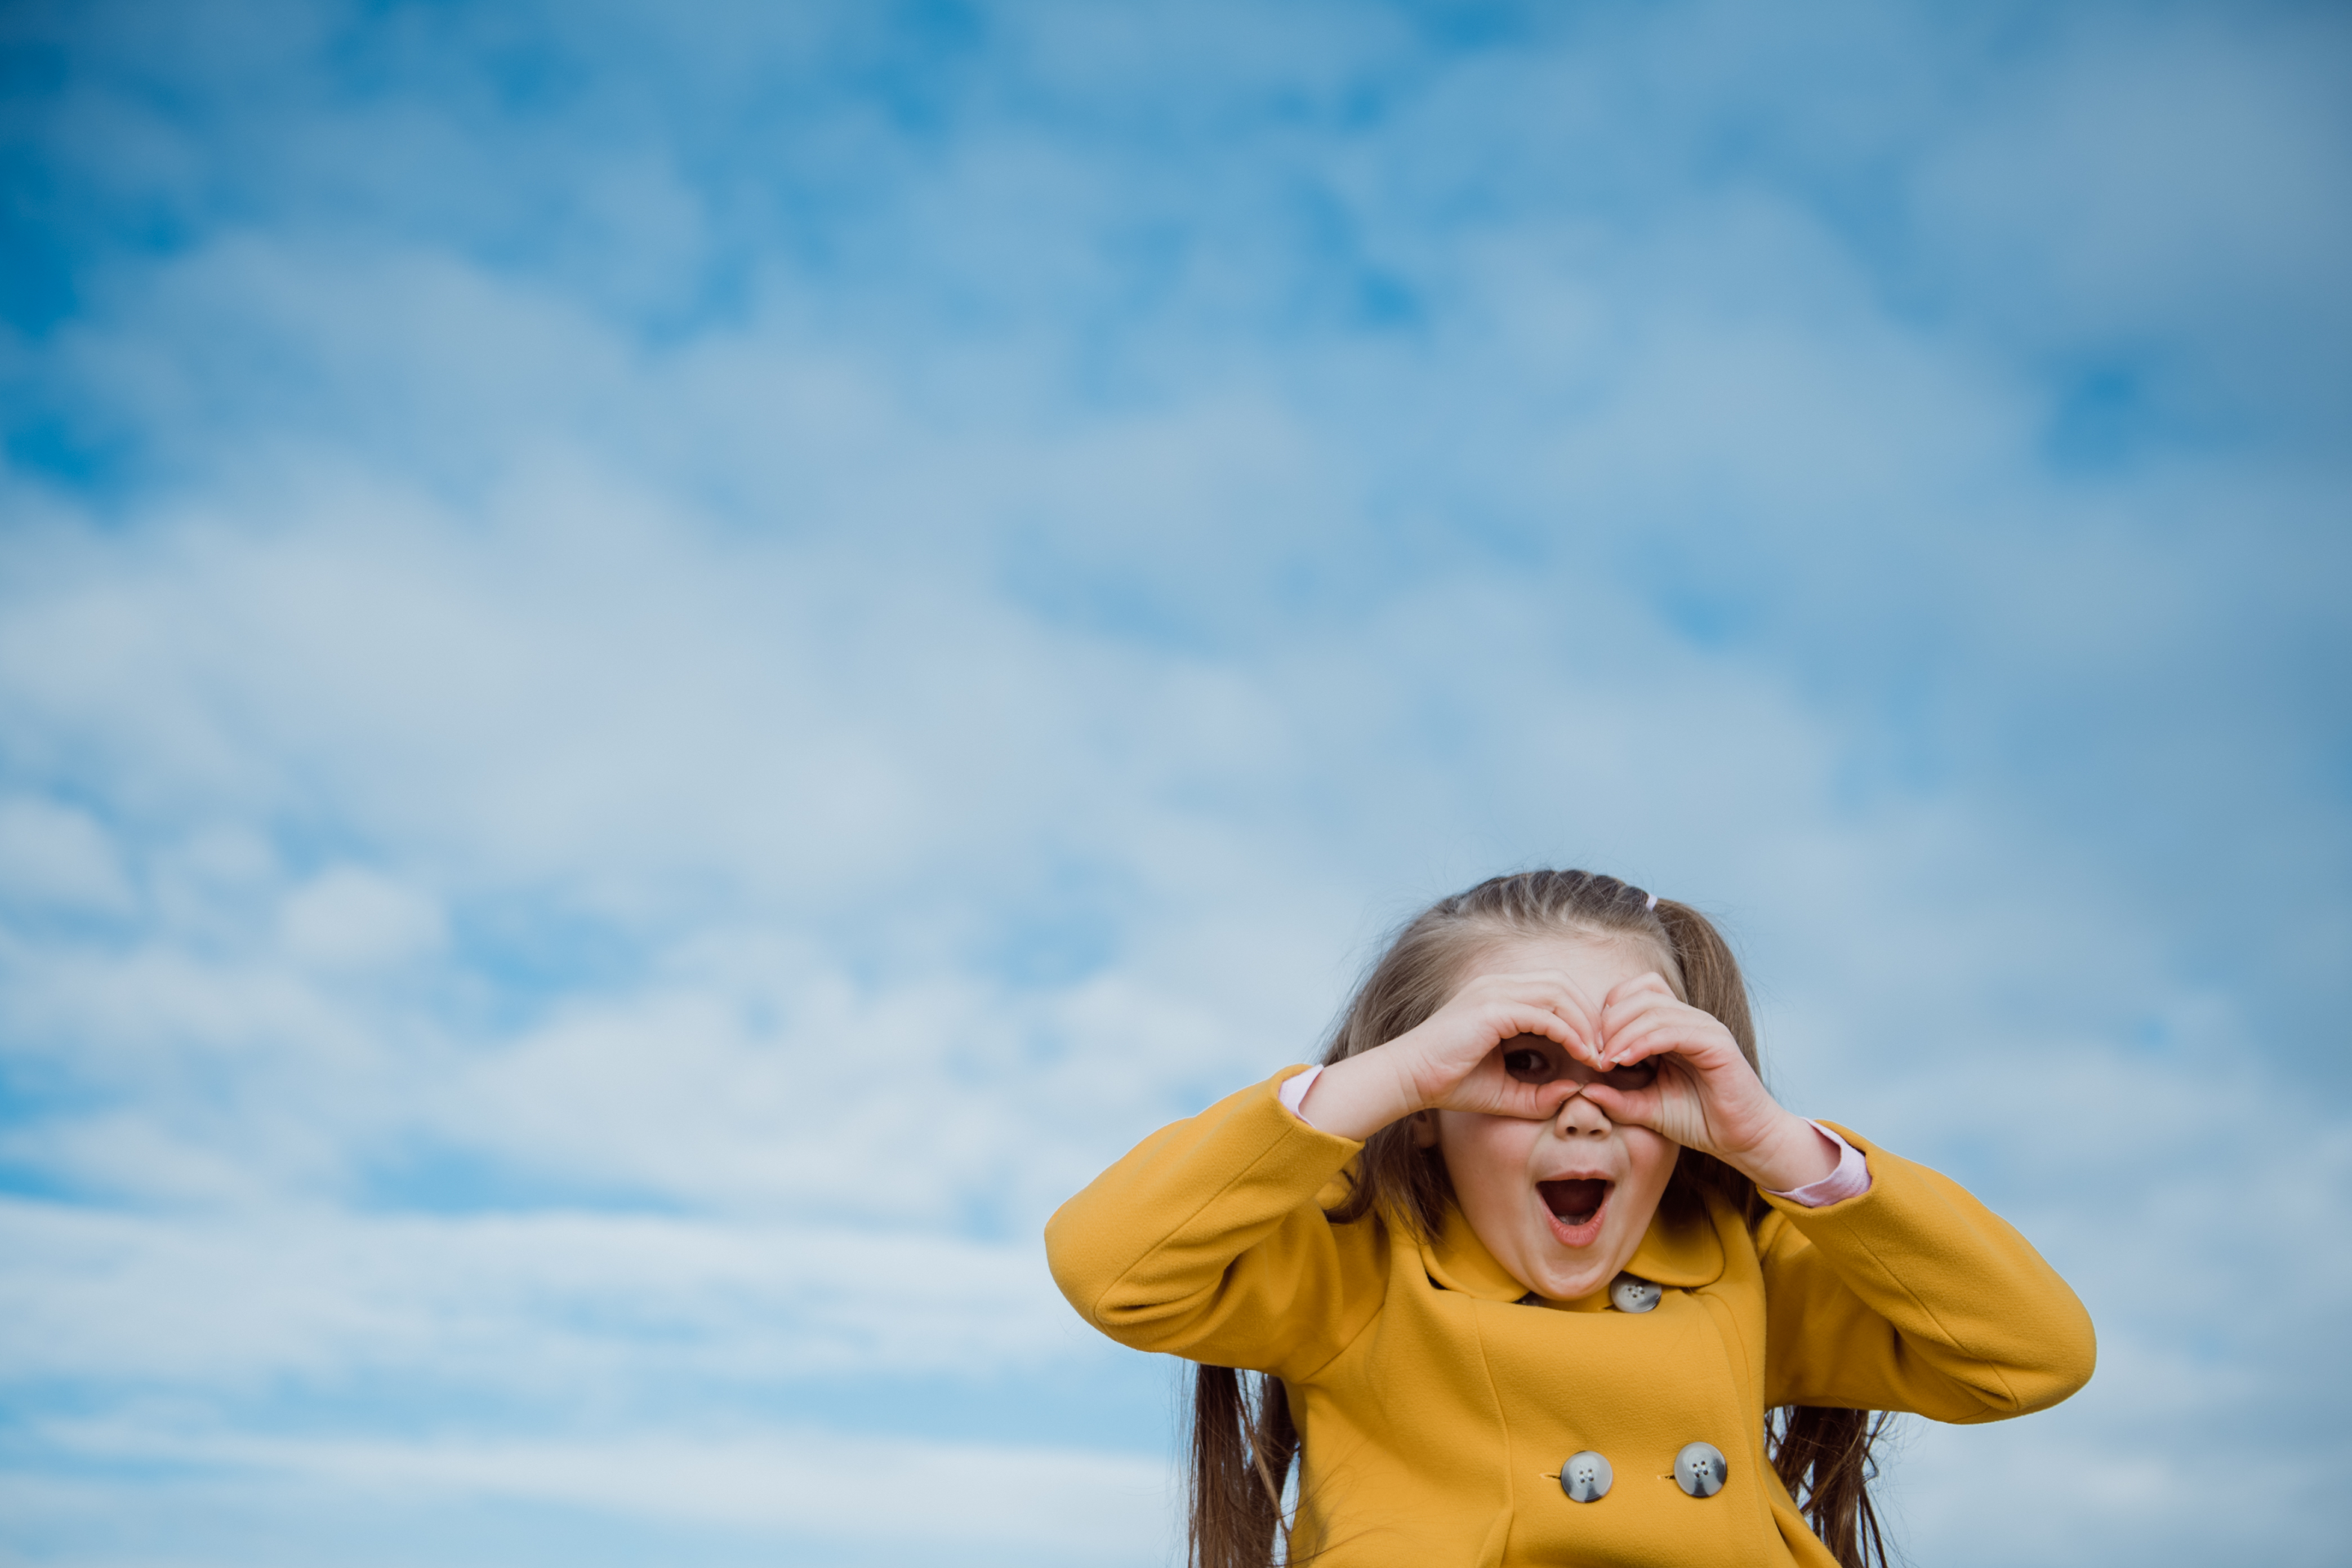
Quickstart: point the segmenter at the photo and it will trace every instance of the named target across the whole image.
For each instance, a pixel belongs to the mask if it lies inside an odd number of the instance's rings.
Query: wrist
[[[1768,1192],[1781,1193],[1793,1191],[1826,1178],[1838,1168],[1840,1148],[1809,1121],[1783,1110],[1770,1134],[1743,1155],[1727,1160],[1742,1174]]]
[[[1382,1047],[1328,1065],[1317,1077],[1297,1109],[1299,1116],[1319,1130],[1360,1142],[1393,1122],[1423,1109],[1410,1076]]]

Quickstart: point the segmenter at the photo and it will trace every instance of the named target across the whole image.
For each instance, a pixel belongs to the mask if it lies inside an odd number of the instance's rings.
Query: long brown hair
[[[1748,994],[1732,950],[1705,916],[1688,906],[1650,895],[1612,877],[1579,870],[1545,870],[1496,877],[1440,901],[1402,925],[1351,996],[1321,1057],[1326,1066],[1376,1047],[1420,1025],[1447,1001],[1465,968],[1484,948],[1516,937],[1565,935],[1641,943],[1655,951],[1663,975],[1685,1000],[1723,1022],[1753,1068],[1759,1059]],[[1197,1568],[1266,1568],[1287,1556],[1290,1513],[1283,1502],[1300,1441],[1280,1380],[1204,1365],[1195,1374],[1188,1559]],[[1768,1455],[1813,1530],[1844,1568],[1887,1568],[1886,1545],[1867,1490],[1877,1471],[1872,1447],[1890,1419],[1884,1412],[1790,1406],[1772,1412],[1767,1423]],[[1351,1191],[1328,1218],[1344,1224],[1372,1215],[1420,1241],[1440,1231],[1451,1193],[1439,1152],[1415,1147],[1406,1121],[1374,1132],[1351,1168]],[[1711,1189],[1756,1224],[1768,1209],[1752,1183],[1713,1156],[1682,1150],[1665,1199],[1694,1201]]]

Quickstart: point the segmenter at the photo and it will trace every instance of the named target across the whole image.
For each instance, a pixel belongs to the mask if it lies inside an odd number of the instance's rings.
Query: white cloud
[[[1913,1426],[1890,1472],[1891,1515],[1902,1546],[1923,1568],[1988,1562],[2032,1565],[2103,1561],[2182,1562],[2227,1560],[2245,1548],[2248,1518],[2259,1519],[2264,1561],[2312,1566],[2338,1561],[2345,1516],[2332,1480],[2332,1458],[2284,1434],[2243,1439],[2201,1434],[2197,1425],[2171,1420],[2158,1426],[2090,1421],[2063,1407],[2014,1430]],[[2223,1475],[2246,1511],[2213,1508],[2214,1489]],[[2167,1375],[2171,1370],[2112,1364],[2102,1375]]]
[[[341,866],[321,874],[294,890],[286,900],[281,914],[282,939],[294,956],[331,969],[370,968],[423,956],[440,945],[445,934],[440,911],[431,900],[379,874]]]
[[[709,1401],[812,1377],[854,1374],[989,1379],[1066,1352],[1071,1329],[1034,1238],[984,1245],[934,1229],[760,1224],[586,1211],[444,1216],[311,1210],[149,1217],[14,1200],[0,1205],[7,1258],[0,1280],[17,1334],[1,1357],[7,1376],[256,1394],[294,1377],[313,1387],[356,1386],[387,1376],[460,1400],[528,1395],[544,1411],[655,1404],[683,1381]]]
[[[115,847],[102,826],[84,812],[37,798],[13,797],[0,800],[0,898],[8,901],[102,913],[121,912],[132,902],[133,893]]]
[[[1148,1563],[1165,1560],[1173,1521],[1166,1473],[1157,1463],[1072,1450],[866,1438],[809,1431],[520,1442],[278,1439],[88,1423],[58,1424],[43,1431],[45,1445],[84,1462],[193,1466],[201,1479],[163,1483],[221,1511],[240,1481],[258,1481],[304,1500],[304,1510],[393,1501],[415,1527],[416,1516],[478,1500],[555,1503],[596,1516],[757,1530],[770,1541],[855,1545],[860,1556],[952,1552],[960,1561]],[[12,1484],[14,1517],[37,1529],[70,1507],[72,1485],[43,1479]]]

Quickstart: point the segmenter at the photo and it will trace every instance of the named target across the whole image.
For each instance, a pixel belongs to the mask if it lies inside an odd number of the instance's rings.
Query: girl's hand
[[[1538,973],[1475,976],[1424,1023],[1402,1036],[1325,1068],[1309,1090],[1300,1110],[1317,1128],[1360,1140],[1398,1120],[1426,1110],[1454,1110],[1546,1121],[1580,1087],[1572,1078],[1549,1082],[1527,1082],[1507,1071],[1499,1045],[1520,1035],[1538,1035],[1556,1042],[1574,1058],[1599,1071],[1601,1032],[1599,1014],[1564,973]]]
[[[1600,1010],[1601,1066],[1612,1068],[1648,1062],[1656,1072],[1649,1086],[1633,1089],[1600,1082],[1584,1088],[1584,1096],[1613,1121],[1647,1128],[1681,1145],[1717,1156],[1769,1191],[1788,1192],[1830,1174],[1838,1163],[1835,1149],[1816,1129],[1773,1100],[1722,1023],[1712,1016],[1678,1000],[1662,977],[1651,973],[1621,983],[1612,989]]]

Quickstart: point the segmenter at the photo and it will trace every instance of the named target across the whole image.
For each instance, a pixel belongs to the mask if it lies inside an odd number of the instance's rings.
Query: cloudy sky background
[[[1519,865],[1591,864],[1720,913],[1750,962],[1781,1096],[1956,1173],[2019,1223],[2082,1290],[2102,1331],[2098,1378],[2058,1412],[1990,1429],[1915,1429],[1886,1485],[1916,1563],[2321,1563],[2342,1550],[2352,1306],[2347,502],[2352,502],[2352,30],[2339,7],[2281,5],[464,5],[214,0],[6,6],[0,372],[0,1563],[97,1565],[1167,1563],[1173,1374],[1084,1331],[1046,1279],[1037,1231],[1052,1207],[1148,1129],[1307,1056],[1381,929],[1431,896]]]

